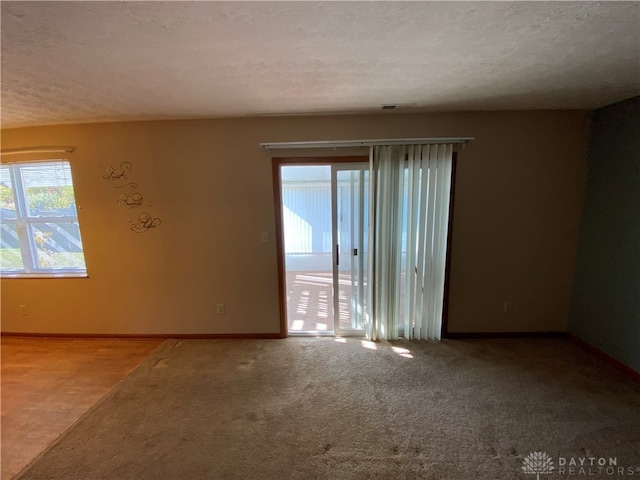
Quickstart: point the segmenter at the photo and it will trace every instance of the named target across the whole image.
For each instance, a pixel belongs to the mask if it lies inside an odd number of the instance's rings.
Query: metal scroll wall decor
[[[131,222],[131,230],[137,233],[145,232],[151,229],[156,228],[161,224],[161,219],[154,217],[147,213],[141,213],[135,221],[130,214],[127,218],[128,221]]]
[[[132,170],[133,166],[131,162],[127,162],[125,161],[120,164],[119,168],[114,168],[108,165],[105,169],[105,173],[103,176],[104,179],[114,181],[122,179],[122,178],[126,179],[128,178],[127,173]]]
[[[144,198],[142,194],[138,192],[131,194],[121,194],[118,198],[117,204],[125,206],[129,209],[135,208],[139,207],[143,205]]]
[[[105,181],[113,182],[113,189],[137,189],[137,183],[129,180],[129,173],[133,168],[133,163],[124,161],[116,168],[109,166],[105,167],[104,173],[102,177]],[[161,219],[146,212],[136,216],[129,214],[126,218],[130,225],[131,232],[142,233],[158,227],[161,223]],[[126,207],[129,210],[139,208],[144,206],[149,207],[153,207],[152,202],[145,202],[143,194],[137,191],[129,194],[125,191],[118,196],[116,204]]]

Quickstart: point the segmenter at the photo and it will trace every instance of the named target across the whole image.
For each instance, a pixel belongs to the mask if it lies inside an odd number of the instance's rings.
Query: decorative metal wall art
[[[117,204],[125,206],[129,209],[139,207],[143,205],[144,198],[141,193],[136,192],[130,195],[125,194],[121,194],[118,198]]]
[[[120,164],[119,168],[114,168],[108,165],[105,169],[105,173],[103,176],[104,179],[113,181],[118,180],[123,178],[126,179],[128,178],[127,174],[133,167],[132,163],[125,161]]]
[[[136,233],[142,233],[158,227],[161,223],[161,219],[145,212],[140,214],[137,218],[129,214],[126,218],[130,225],[130,229]],[[133,168],[133,163],[124,160],[117,168],[110,166],[105,167],[102,178],[111,182],[117,182],[123,180],[129,180],[128,174]],[[153,208],[153,202],[147,202],[145,205],[145,200],[143,194],[139,192],[135,192],[130,194],[123,193],[118,196],[116,203],[129,209],[138,208],[144,205]],[[117,189],[128,188],[136,189],[138,186],[136,182],[131,181],[112,186]]]
[[[147,231],[151,229],[157,228],[161,223],[161,219],[157,217],[154,217],[147,213],[143,213],[135,220],[132,219],[134,218],[128,215],[127,220],[131,222],[130,226],[131,230],[137,233],[142,233]]]

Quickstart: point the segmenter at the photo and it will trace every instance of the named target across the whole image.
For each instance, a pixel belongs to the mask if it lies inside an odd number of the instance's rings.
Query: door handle
[[[358,250],[359,249],[355,248],[353,250],[353,256],[357,256],[358,254]]]
[[[340,245],[336,244],[336,265],[339,266],[339,246]]]

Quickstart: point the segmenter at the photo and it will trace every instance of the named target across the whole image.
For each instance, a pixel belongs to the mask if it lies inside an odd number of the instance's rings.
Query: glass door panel
[[[366,302],[367,290],[367,281],[366,274],[368,247],[368,175],[368,164],[350,164],[348,165],[333,165],[332,177],[334,256],[334,304],[336,333],[345,334],[364,334],[367,319]]]
[[[287,324],[289,334],[312,334],[317,335],[334,334],[332,245],[331,166],[310,165],[281,166],[281,197],[283,217],[284,248],[287,302]]]

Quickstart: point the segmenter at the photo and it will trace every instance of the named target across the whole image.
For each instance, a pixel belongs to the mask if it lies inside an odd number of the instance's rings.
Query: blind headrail
[[[74,146],[37,146],[33,147],[25,147],[4,149],[0,150],[0,155],[28,154],[35,153],[72,153],[76,150]]]
[[[339,148],[360,147],[402,145],[433,144],[464,144],[473,140],[475,137],[443,137],[441,138],[405,138],[383,139],[342,140],[318,141],[275,142],[260,143],[260,147],[266,150],[289,149],[322,148]]]

